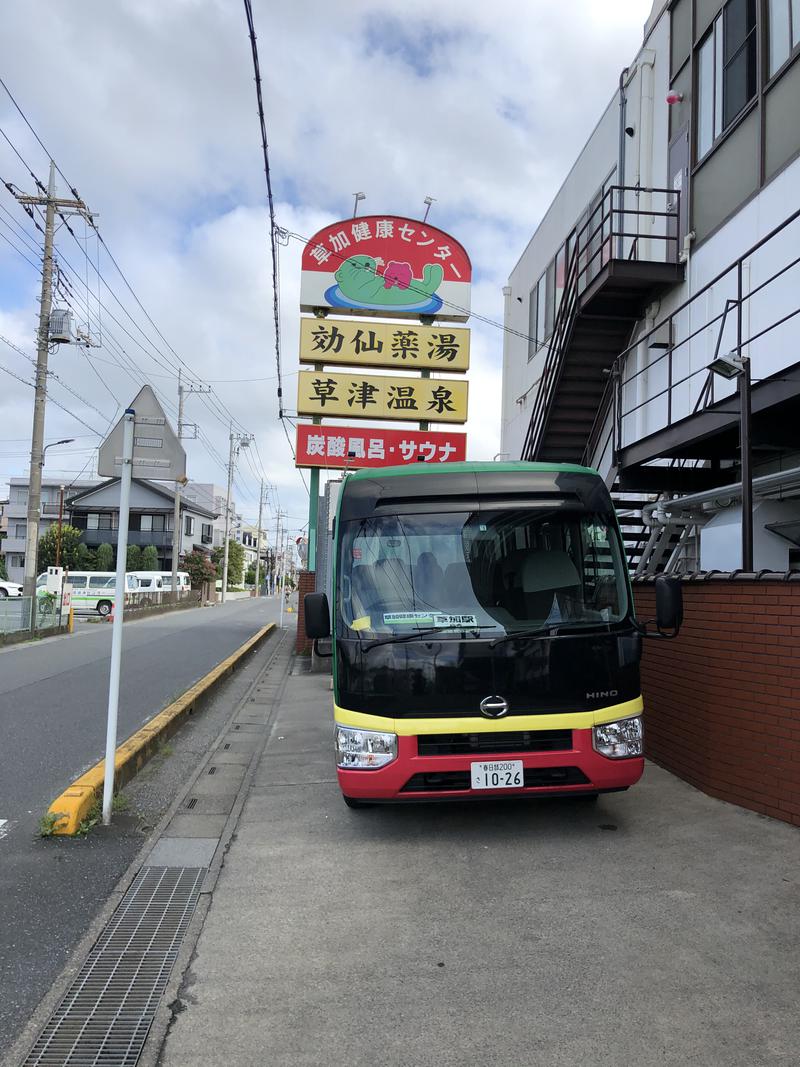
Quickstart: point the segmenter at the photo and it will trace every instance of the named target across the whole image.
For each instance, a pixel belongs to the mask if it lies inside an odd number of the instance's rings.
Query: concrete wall
[[[671,641],[645,640],[642,676],[648,757],[712,796],[800,826],[800,581],[751,581],[709,580],[683,583],[685,619],[679,638]],[[652,584],[635,584],[634,593],[639,618],[652,618],[656,607]]]

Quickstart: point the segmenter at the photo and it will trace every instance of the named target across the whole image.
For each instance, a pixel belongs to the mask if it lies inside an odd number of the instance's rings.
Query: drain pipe
[[[625,88],[625,81],[629,73],[629,67],[625,66],[620,73],[619,82],[619,133],[617,179],[617,184],[624,189],[625,181],[626,147],[625,136],[627,98]],[[617,240],[617,259],[624,259],[624,238],[620,235]],[[624,192],[620,192],[620,208],[624,209]],[[624,223],[624,215],[615,216],[620,222]],[[621,231],[626,231],[624,224],[619,226]],[[612,214],[612,233],[614,226],[614,217]]]
[[[652,209],[652,195],[649,191],[653,185],[653,152],[655,63],[656,55],[654,51],[648,49],[641,52],[639,60],[640,75],[639,164],[639,180],[644,191],[641,195],[639,207],[644,213]],[[650,259],[650,237],[653,219],[650,215],[643,213],[640,217],[644,248],[640,249],[639,258]]]

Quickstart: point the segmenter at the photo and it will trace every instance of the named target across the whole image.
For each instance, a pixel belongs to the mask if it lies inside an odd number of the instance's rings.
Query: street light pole
[[[753,553],[753,501],[752,478],[751,417],[751,372],[749,357],[741,357],[742,369],[738,377],[738,393],[740,412],[740,435],[742,498],[742,524],[741,528],[742,550],[742,569],[746,572],[752,572],[754,564]]]
[[[265,486],[262,480],[260,489],[256,548],[257,550],[255,568],[255,595],[259,596],[260,564],[261,541],[263,506]]]
[[[57,568],[60,566],[61,557],[62,537],[63,507],[65,486],[61,485],[59,489],[59,508],[57,534],[56,553],[56,560],[55,564]]]

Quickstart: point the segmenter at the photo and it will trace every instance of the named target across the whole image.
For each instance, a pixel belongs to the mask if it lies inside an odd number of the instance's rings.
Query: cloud
[[[425,195],[436,197],[431,221],[454,234],[469,249],[476,271],[472,308],[498,323],[503,319],[502,285],[641,40],[650,0],[598,4],[595,0],[499,0],[491,5],[460,1],[354,0],[333,5],[311,0],[280,4],[257,0],[255,7],[278,220],[285,228],[306,235],[351,211],[353,191],[367,191],[367,211],[417,215]],[[197,376],[213,382],[218,400],[255,436],[267,475],[298,526],[308,506],[277,412],[267,217],[249,44],[241,6],[222,0],[87,0],[67,8],[47,0],[4,4],[3,75],[66,174],[95,211],[109,246],[161,331]],[[145,321],[109,261],[101,256],[103,276],[131,313],[131,321],[102,286],[103,347],[87,354],[61,348],[51,365],[89,404],[51,383],[52,395],[94,427],[115,416],[109,388],[122,404],[136,392],[136,381],[114,364],[131,359],[173,404],[176,388],[170,352]],[[487,459],[499,450],[501,328],[474,322],[469,456]],[[38,293],[34,271],[0,240],[0,333],[33,352]],[[0,372],[0,480],[22,472],[32,404],[32,390]],[[281,251],[284,405],[295,407],[300,245],[294,240]],[[228,446],[228,418],[218,402],[195,394],[187,399],[187,420],[198,422],[213,452],[224,460]],[[7,100],[0,98],[0,123],[40,178],[45,176],[47,159]],[[224,468],[199,443],[187,442],[190,474],[201,480],[224,482]],[[257,508],[257,476],[244,456],[237,474],[237,508],[251,519]],[[30,190],[31,177],[0,140],[0,176]],[[47,439],[89,432],[56,407],[48,409]],[[56,245],[84,277],[84,254],[62,229]],[[49,454],[48,467],[62,462],[66,476],[81,468],[86,456]],[[31,365],[0,343],[0,362],[27,376]],[[39,236],[5,193],[1,202],[38,242]],[[78,299],[86,298],[85,283],[71,282]]]

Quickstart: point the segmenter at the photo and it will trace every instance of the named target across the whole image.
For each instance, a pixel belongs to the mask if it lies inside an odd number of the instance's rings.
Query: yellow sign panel
[[[460,423],[467,421],[468,383],[462,379],[439,380],[402,376],[368,376],[358,373],[318,372],[305,370],[299,373],[297,412],[301,415]]]
[[[434,326],[364,323],[342,320],[305,318],[301,320],[300,363],[357,365],[363,367],[394,367],[405,370],[433,369],[451,372],[463,372],[469,368],[469,330],[465,328],[443,328]]]

